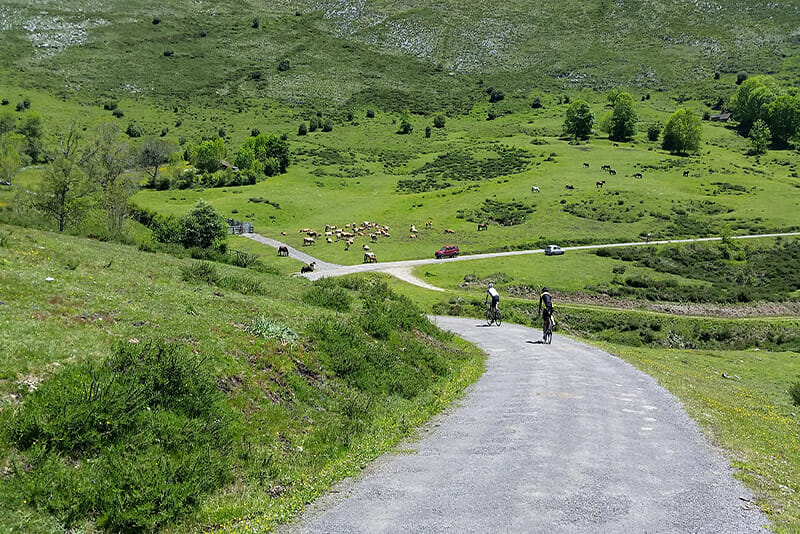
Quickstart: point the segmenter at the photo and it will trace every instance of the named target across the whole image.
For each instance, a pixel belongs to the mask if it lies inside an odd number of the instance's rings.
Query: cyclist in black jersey
[[[538,310],[543,319],[543,339],[544,335],[547,331],[550,324],[553,311],[552,298],[547,287],[543,287],[540,297]]]

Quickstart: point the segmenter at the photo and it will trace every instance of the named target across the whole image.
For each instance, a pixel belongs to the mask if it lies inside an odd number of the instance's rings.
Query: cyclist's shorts
[[[492,305],[496,307],[496,306],[499,302],[500,298],[499,296],[493,296],[492,299]]]

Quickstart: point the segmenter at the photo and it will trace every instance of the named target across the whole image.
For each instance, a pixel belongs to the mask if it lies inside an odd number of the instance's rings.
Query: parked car
[[[457,257],[459,254],[459,247],[454,245],[449,246],[444,246],[439,250],[435,252],[435,259],[450,258]]]
[[[565,251],[560,246],[556,245],[547,245],[545,248],[545,255],[563,255]]]

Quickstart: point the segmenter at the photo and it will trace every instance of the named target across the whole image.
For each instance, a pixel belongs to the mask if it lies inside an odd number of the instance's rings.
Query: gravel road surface
[[[373,463],[359,477],[342,482],[328,495],[316,501],[296,523],[278,531],[287,534],[310,533],[665,533],[702,533],[749,534],[762,532],[766,519],[752,503],[753,497],[733,476],[727,460],[709,444],[675,398],[646,375],[617,358],[602,351],[556,335],[551,346],[534,343],[542,333],[520,326],[489,327],[474,319],[436,317],[435,322],[481,347],[488,355],[487,372],[456,405],[421,431],[421,436]]]

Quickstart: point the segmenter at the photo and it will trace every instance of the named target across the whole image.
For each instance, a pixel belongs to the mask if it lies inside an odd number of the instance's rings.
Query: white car
[[[563,255],[565,251],[560,246],[556,245],[547,245],[545,248],[545,255]]]

